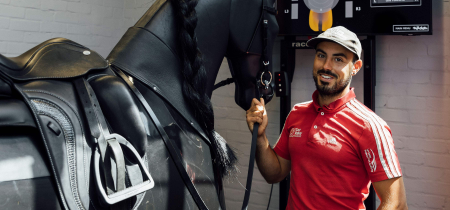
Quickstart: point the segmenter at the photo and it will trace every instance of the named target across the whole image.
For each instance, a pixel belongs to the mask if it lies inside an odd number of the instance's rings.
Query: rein
[[[258,22],[260,23],[262,20],[263,27],[262,40],[263,44],[262,57],[263,68],[257,73],[256,78],[256,82],[255,95],[258,99],[263,98],[268,99],[273,97],[274,93],[272,86],[270,85],[272,81],[273,77],[268,67],[270,63],[269,62],[269,56],[267,51],[268,33],[268,20],[264,17],[266,17],[266,12],[276,16],[277,12],[275,8],[264,5],[264,0],[263,1],[262,11]],[[259,126],[259,123],[255,123],[252,134],[252,141],[249,161],[249,165],[246,186],[246,190],[242,207],[242,210],[246,210],[248,207],[252,183],[253,173],[255,158],[256,148],[256,144]],[[214,90],[220,87],[230,84],[234,82],[234,78],[229,78],[214,85]],[[248,47],[247,48],[247,52],[248,54],[252,45],[260,24],[257,24]],[[273,184],[270,192],[272,193]],[[270,203],[270,197],[269,199],[269,205]]]
[[[272,81],[272,74],[269,70],[269,57],[267,51],[267,43],[268,25],[268,21],[265,17],[266,11],[273,15],[276,15],[276,9],[272,7],[265,6],[263,1],[263,3],[261,15],[259,21],[263,20],[263,32],[262,37],[263,51],[262,56],[263,68],[257,73],[256,80],[255,96],[256,96],[258,100],[263,97],[265,98],[269,97],[273,97],[274,92],[272,86],[270,85]],[[242,207],[242,210],[247,210],[250,196],[255,158],[257,137],[258,135],[259,123],[255,123],[252,134],[252,141],[249,161],[249,165],[246,186],[246,190]],[[259,23],[254,32],[250,43],[247,49],[247,54],[253,42],[253,40],[259,27]]]

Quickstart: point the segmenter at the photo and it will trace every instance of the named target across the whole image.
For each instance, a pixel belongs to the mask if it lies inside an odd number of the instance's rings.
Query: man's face
[[[313,76],[317,90],[318,90],[320,95],[330,97],[335,96],[341,93],[348,87],[351,81],[352,76],[351,76],[353,68],[353,62],[352,62],[354,54],[350,51],[342,46],[338,44],[333,42],[323,41],[317,45],[316,49],[316,53],[314,61],[313,72]]]

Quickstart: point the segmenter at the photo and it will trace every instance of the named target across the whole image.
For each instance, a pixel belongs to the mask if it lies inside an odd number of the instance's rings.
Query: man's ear
[[[355,73],[358,73],[362,66],[362,60],[358,60],[353,64],[352,73],[353,76],[357,74]]]

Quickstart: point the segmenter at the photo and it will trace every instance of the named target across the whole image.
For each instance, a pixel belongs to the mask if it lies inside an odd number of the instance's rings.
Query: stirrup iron
[[[81,100],[88,123],[91,134],[95,138],[96,148],[94,154],[94,168],[96,187],[100,195],[100,200],[105,204],[111,205],[137,195],[154,187],[154,181],[144,164],[142,158],[132,144],[120,135],[115,133],[111,134],[107,126],[106,121],[94,92],[88,82],[83,78],[79,78],[74,81],[75,87]],[[129,187],[126,186],[126,160],[130,161],[138,164],[142,177],[143,182]],[[132,159],[125,159],[125,154],[129,154]],[[134,178],[131,174],[128,174],[129,179]],[[110,171],[116,171],[115,175]]]

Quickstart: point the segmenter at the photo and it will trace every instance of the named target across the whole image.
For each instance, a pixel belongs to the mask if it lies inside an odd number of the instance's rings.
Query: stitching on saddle
[[[72,107],[72,105],[62,98],[52,93],[46,91],[36,90],[29,90],[25,89],[22,91],[27,92],[31,92],[47,94],[57,98],[63,102],[70,108],[71,108],[77,118],[79,122],[82,133],[84,134],[83,126],[82,126],[81,122],[81,118],[80,118],[78,113],[74,107]]]
[[[49,151],[47,142],[45,137],[43,134],[43,130],[37,116],[35,107],[31,104],[30,100],[27,96],[18,86],[14,84],[15,89],[19,91],[19,92],[25,100],[25,101],[28,105],[33,111],[32,113],[34,117],[34,118],[37,122],[38,127],[47,152],[47,155],[48,157],[52,168],[53,174],[55,177],[56,185],[57,183],[59,193],[62,198],[62,202],[66,210],[67,208],[68,210],[67,202],[66,202],[64,194],[63,194],[61,189],[61,185],[59,181],[58,176],[55,170],[55,166],[54,165],[52,156],[51,156]]]
[[[60,97],[56,95],[49,92],[37,90],[28,90],[26,89],[21,91],[26,92],[32,93],[32,92],[36,93],[40,93],[49,95],[59,99],[60,100],[68,106],[72,110],[78,121],[83,138],[87,140],[86,137],[83,126],[81,123],[81,120],[78,114],[78,113],[67,101]],[[88,178],[89,178],[86,173],[86,170],[84,170],[84,173],[87,187],[89,188],[88,184],[87,183]],[[84,147],[83,150],[83,163],[85,167],[86,165],[85,155],[84,152]],[[86,142],[87,141],[83,141],[83,147]],[[90,198],[89,196],[89,200],[91,200]],[[30,100],[32,100],[31,97]],[[41,126],[39,125],[38,125],[39,127]],[[42,100],[41,98],[40,100]],[[76,146],[75,147],[76,149]],[[95,207],[94,208],[95,210]]]
[[[68,106],[71,108],[77,118],[83,137],[83,138],[87,140],[84,130],[84,129],[77,111],[65,100],[58,96],[49,92],[37,90],[22,90],[25,92],[32,92],[46,94],[50,95],[57,98],[62,101]],[[85,146],[87,146],[87,141],[83,141],[83,163],[85,167],[86,165],[86,159],[85,150]],[[86,182],[86,187],[89,188],[88,179],[89,179],[89,175],[87,174],[87,170],[84,170],[84,174]],[[89,195],[89,202],[93,205],[91,206],[96,210],[95,206],[92,200]],[[89,190],[88,193],[89,194]]]
[[[73,196],[78,209],[84,209],[79,195],[78,188],[77,171],[76,150],[75,135],[74,128],[69,117],[67,115],[60,107],[53,103],[47,100],[41,99],[30,99],[33,105],[38,112],[38,114],[47,116],[53,119],[58,122],[58,123],[62,128],[65,140],[66,138],[66,149],[69,154],[68,163],[70,172],[74,172],[69,174],[69,178]],[[55,111],[52,114],[52,109],[60,112],[55,114]],[[60,118],[56,115],[61,115]],[[64,120],[65,122],[61,122]]]

